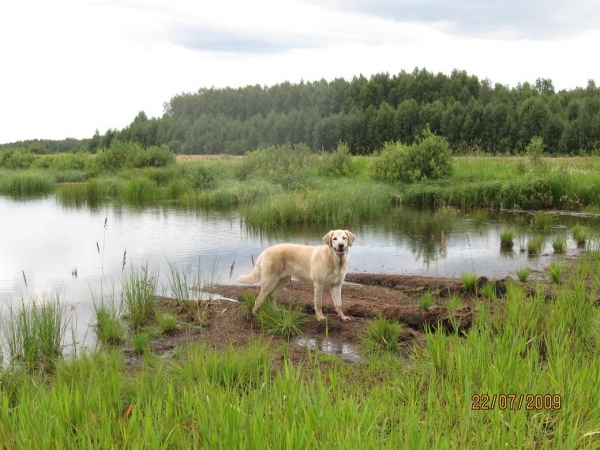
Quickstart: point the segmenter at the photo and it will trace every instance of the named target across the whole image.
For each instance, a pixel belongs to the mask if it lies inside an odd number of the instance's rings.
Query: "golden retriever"
[[[312,282],[314,287],[314,306],[317,319],[321,321],[326,319],[322,311],[322,298],[325,287],[329,286],[335,310],[342,321],[351,320],[342,312],[341,289],[348,267],[349,257],[349,247],[353,245],[356,236],[347,230],[332,230],[323,237],[325,244],[317,247],[286,243],[276,245],[266,249],[259,256],[251,273],[247,275],[240,275],[236,280],[241,283],[252,284],[260,281],[261,289],[252,311],[254,315],[269,294],[275,306],[277,296],[289,282],[292,277],[301,281]]]

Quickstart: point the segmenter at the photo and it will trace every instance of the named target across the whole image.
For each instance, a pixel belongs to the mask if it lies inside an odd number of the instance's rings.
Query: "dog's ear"
[[[330,230],[330,232],[326,234],[323,238],[323,241],[329,246],[331,246],[331,240],[333,232],[333,230]]]
[[[348,246],[352,246],[355,239],[355,235],[349,231],[347,230],[345,230],[346,233],[348,237]]]

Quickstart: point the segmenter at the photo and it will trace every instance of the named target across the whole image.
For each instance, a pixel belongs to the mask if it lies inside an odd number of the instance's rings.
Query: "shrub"
[[[384,181],[402,181],[412,183],[432,179],[439,179],[449,176],[452,171],[452,156],[449,145],[446,139],[425,130],[420,141],[410,146],[399,143],[386,144],[380,156],[374,159],[370,167],[370,174],[373,179]]]
[[[165,146],[158,147],[154,146],[144,149],[139,143],[133,142],[125,142],[117,140],[113,140],[109,148],[100,150],[95,156],[94,160],[91,166],[98,171],[111,170],[118,170],[125,167],[130,168],[155,167],[161,167],[175,162],[175,158],[172,152]]]
[[[8,169],[26,169],[31,167],[36,157],[31,151],[27,150],[15,149],[10,148],[0,152],[0,167],[4,167]]]
[[[336,151],[332,153],[325,153],[323,156],[321,166],[319,171],[323,176],[334,178],[351,176],[353,168],[352,158],[347,143],[340,142],[337,147]]]
[[[243,180],[251,178],[267,179],[276,184],[280,184],[285,187],[301,184],[306,178],[316,161],[308,147],[304,143],[293,145],[289,144],[283,145],[266,147],[262,147],[247,154],[238,169],[237,176]]]

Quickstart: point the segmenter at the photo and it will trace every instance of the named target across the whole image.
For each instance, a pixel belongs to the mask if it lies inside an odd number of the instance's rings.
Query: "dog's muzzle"
[[[339,245],[335,250],[337,255],[341,257],[345,255],[346,250],[343,245]]]

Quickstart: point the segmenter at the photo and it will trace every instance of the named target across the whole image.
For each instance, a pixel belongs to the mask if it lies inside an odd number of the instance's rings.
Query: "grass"
[[[562,276],[565,270],[565,266],[561,263],[556,261],[552,261],[550,264],[549,270],[551,279],[553,283],[557,283],[560,282]]]
[[[158,274],[156,269],[151,269],[146,262],[140,269],[130,267],[122,281],[123,297],[123,314],[127,319],[129,327],[134,331],[147,324],[155,317],[156,310],[155,297],[158,280]]]
[[[20,197],[44,194],[48,194],[54,191],[55,185],[55,179],[51,176],[43,171],[38,170],[32,171],[16,171],[0,170],[0,194],[16,196]]]
[[[555,254],[564,254],[566,251],[567,245],[566,240],[564,237],[556,236],[552,242],[552,246]]]
[[[370,321],[360,339],[362,346],[367,354],[375,354],[385,352],[395,353],[398,349],[403,325],[399,323],[390,321],[382,317]]]
[[[428,311],[431,307],[433,303],[431,292],[427,291],[424,295],[422,295],[419,301],[419,305],[424,311]]]
[[[520,268],[522,269],[518,269],[516,273],[519,280],[519,281],[524,282],[526,282],[530,274],[530,269],[528,268]]]
[[[512,249],[514,245],[514,232],[515,231],[506,229],[501,232],[500,237],[500,245],[502,249]]]
[[[532,238],[528,240],[527,245],[527,251],[529,255],[540,255],[545,241],[543,236],[539,234],[537,234]]]
[[[268,334],[283,336],[289,339],[290,338],[301,334],[303,326],[307,319],[302,315],[302,311],[298,308],[289,307],[289,309],[282,306],[275,308],[269,298],[268,298],[256,313],[256,319],[260,324],[262,330]]]
[[[466,292],[475,293],[477,288],[477,275],[474,273],[463,273],[462,275],[461,273],[461,278],[463,285],[464,288]]]
[[[67,328],[70,322],[70,317],[61,301],[60,294],[30,295],[27,300],[22,298],[19,306],[9,305],[8,318],[1,324],[9,356],[11,361],[16,361],[28,371],[40,370],[44,372],[53,370],[58,359],[62,357]]]
[[[399,342],[397,323],[375,318],[368,326],[377,348],[360,365],[308,351],[305,362],[295,364],[280,357],[281,349],[268,338],[234,346],[190,343],[169,357],[160,357],[145,349],[142,365],[128,365],[120,352],[105,348],[58,361],[52,373],[29,372],[16,361],[0,369],[2,392],[0,414],[0,441],[8,448],[38,447],[43,448],[106,448],[537,448],[598,448],[597,430],[600,411],[600,375],[597,366],[600,314],[596,301],[600,286],[600,257],[592,251],[577,260],[577,266],[565,273],[550,302],[544,289],[532,293],[515,283],[509,283],[500,309],[485,301],[477,309],[472,327],[461,334],[443,332],[442,327],[425,330],[424,343],[409,350],[406,361],[386,345]]]
[[[577,244],[578,247],[585,247],[586,243],[589,239],[589,232],[583,227],[578,224],[571,229],[571,231],[573,238]]]

